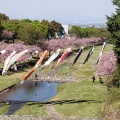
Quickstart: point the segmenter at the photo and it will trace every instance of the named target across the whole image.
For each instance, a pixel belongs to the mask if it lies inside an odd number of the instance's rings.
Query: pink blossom
[[[96,66],[97,71],[96,69],[97,76],[98,75],[112,75],[113,71],[114,72],[116,65],[116,58],[113,51],[108,52],[106,55],[104,55],[102,56],[100,61],[99,62]]]

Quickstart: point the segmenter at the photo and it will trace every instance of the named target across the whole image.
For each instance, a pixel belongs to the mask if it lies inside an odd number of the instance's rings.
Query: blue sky
[[[54,20],[59,22],[61,23],[78,22],[76,23],[95,22],[106,22],[106,15],[111,16],[113,12],[114,14],[115,12],[115,5],[114,7],[111,1],[113,0],[0,0],[0,13],[4,13],[5,14],[11,19],[25,19],[27,18],[33,20],[38,20],[40,21],[44,19],[50,21]]]

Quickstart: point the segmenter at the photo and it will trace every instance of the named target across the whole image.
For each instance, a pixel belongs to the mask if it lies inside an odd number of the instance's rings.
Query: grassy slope
[[[106,87],[98,83],[99,82],[93,83],[89,80],[86,80],[84,81],[72,83],[61,84],[58,89],[59,93],[59,94],[54,98],[62,101],[63,100],[73,100],[73,103],[67,102],[66,104],[66,102],[61,105],[59,104],[54,106],[57,111],[58,113],[59,111],[62,115],[69,116],[79,116],[83,118],[90,117],[98,117],[100,115],[101,111],[102,110],[104,105],[105,99],[107,96],[107,92]]]
[[[25,68],[21,71],[14,72],[8,73],[8,74],[4,76],[0,75],[0,83],[1,87],[0,85],[0,91],[14,84],[20,83],[21,81],[25,76],[28,72],[29,71],[32,69],[32,66],[28,66],[28,68]],[[3,63],[0,63],[0,67],[2,70],[3,66]]]
[[[9,107],[9,106],[2,103],[0,103],[0,115],[1,115],[5,114]]]
[[[69,73],[69,72],[73,74],[72,75],[79,79],[80,78],[90,78],[93,74],[95,71],[94,65],[97,61],[97,59],[99,55],[100,49],[101,51],[102,46],[95,46],[95,49],[93,53],[89,59],[88,62],[87,62],[78,69],[77,70],[78,66],[80,66],[84,61],[84,60],[86,57],[90,49],[86,50],[85,49],[76,63],[72,68],[73,69],[69,69],[66,67],[70,66],[74,59],[76,55],[76,53],[75,53],[70,57],[64,60],[61,64],[65,64],[65,66],[61,67],[60,71],[56,74],[59,76],[61,76],[61,75]],[[112,45],[111,44],[107,44],[103,53],[103,55],[105,54],[112,49]]]
[[[58,89],[58,95],[54,97],[53,98],[53,99],[60,100],[72,100],[74,99],[76,103],[70,104],[63,103],[63,105],[56,105],[53,107],[57,110],[56,111],[66,116],[71,116],[90,117],[96,117],[100,115],[100,111],[102,110],[106,96],[107,92],[106,87],[98,83],[98,81],[97,79],[95,84],[93,84],[90,78],[93,74],[95,70],[96,69],[92,66],[95,64],[98,57],[99,53],[101,49],[101,46],[97,46],[99,47],[95,47],[95,51],[94,52],[87,63],[80,68],[81,69],[76,70],[77,66],[79,66],[84,60],[89,50],[90,49],[83,51],[82,55],[72,69],[68,69],[66,66],[69,66],[73,60],[75,56],[76,53],[75,53],[70,57],[64,60],[58,67],[62,65],[62,64],[66,64],[67,65],[62,67],[61,66],[60,72],[59,70],[56,74],[57,76],[61,76],[62,74],[66,74],[70,72],[72,73],[70,74],[79,79],[81,78],[85,78],[85,80],[81,82],[61,84]],[[19,77],[21,80],[26,73],[27,72],[23,73],[17,73],[7,76],[0,76],[0,84],[1,84],[5,85],[0,88],[1,90],[6,87],[10,85],[19,81]],[[33,115],[46,115],[45,109],[43,106],[40,113],[40,110],[37,114],[37,112],[39,108],[38,106],[28,106],[26,105],[18,111],[17,110],[16,114],[24,114],[29,115],[29,111],[31,111],[30,114]],[[104,54],[108,52],[108,51],[112,49],[112,45],[107,45],[105,49]],[[86,100],[86,102],[81,102],[81,100]],[[49,67],[48,69],[45,69],[45,71],[49,71]],[[13,80],[13,76],[14,74],[14,78]],[[92,100],[94,101],[89,101]],[[27,107],[27,111],[26,109]]]
[[[39,106],[39,104],[33,105],[29,105],[27,104],[24,106],[15,113],[17,115],[26,115],[39,116],[47,116],[46,107],[44,106]]]
[[[4,90],[3,89],[8,87],[12,85],[20,82],[21,79],[22,81],[23,75],[24,77],[27,72],[26,70],[25,72],[15,73],[9,75],[1,76],[0,77],[0,83],[1,87],[0,85],[0,90]]]
[[[107,98],[105,107],[102,114],[103,120],[120,120],[120,89],[116,88],[113,87],[109,92],[108,98]]]
[[[93,74],[95,70],[94,65],[95,64],[98,57],[99,53],[101,49],[101,46],[97,46],[99,47],[95,47],[94,53],[93,53],[88,62],[81,67],[77,70],[76,69],[84,60],[89,50],[85,50],[82,54],[82,55],[72,69],[70,69],[73,76],[74,75],[77,79],[82,78],[86,79],[85,80],[80,82],[72,83],[61,84],[58,89],[58,95],[53,99],[62,100],[71,100],[73,99],[79,102],[71,103],[64,103],[61,105],[55,105],[55,107],[56,111],[61,113],[62,115],[69,116],[79,116],[84,118],[85,117],[98,117],[101,113],[102,108],[103,110],[104,103],[107,96],[107,91],[106,86],[101,85],[98,81],[98,77],[96,77],[97,79],[95,84],[91,82],[93,81],[90,79]],[[68,72],[66,67],[64,67],[56,74],[61,75],[66,72],[67,74]],[[104,55],[105,54],[110,50],[112,49],[112,45],[107,45],[104,51]],[[69,60],[67,58],[66,62],[69,61],[70,63],[73,61],[74,57],[75,56],[71,56],[69,59]],[[86,102],[81,102],[81,100],[86,100]],[[89,100],[94,100],[96,101],[91,101]]]

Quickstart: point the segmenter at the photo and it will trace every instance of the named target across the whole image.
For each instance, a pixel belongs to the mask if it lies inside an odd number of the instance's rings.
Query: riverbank
[[[43,115],[39,114],[39,116],[36,112],[43,108],[39,108],[40,104],[36,104],[36,107],[34,104],[30,106],[26,105],[21,108],[15,113],[16,115],[6,116],[4,117],[16,117],[18,120],[17,116],[19,116],[21,120],[23,116],[25,118],[27,114],[27,120],[35,118],[37,120],[37,118],[39,119],[48,120],[55,118],[59,116],[61,120],[65,119],[65,120],[69,119],[88,120],[98,120],[104,107],[105,101],[105,99],[107,95],[107,91],[106,86],[103,85],[99,83],[97,75],[96,78],[95,85],[92,81],[91,77],[95,71],[94,62],[95,64],[98,57],[101,46],[97,46],[96,49],[87,63],[78,69],[78,66],[80,66],[85,58],[88,52],[88,50],[86,50],[82,53],[85,55],[80,57],[80,58],[74,66],[70,69],[69,68],[74,58],[75,54],[74,54],[66,59],[59,65],[56,67],[51,67],[57,62],[55,61],[48,67],[41,70],[41,68],[39,68],[34,72],[36,73],[38,78],[36,80],[35,74],[34,74],[27,80],[38,81],[47,81],[64,82],[58,88],[58,94],[49,100],[50,101],[55,100],[57,104],[48,105],[44,105],[43,104],[44,108],[43,112],[47,113],[44,117],[39,117]],[[13,75],[19,77],[16,79],[18,83],[20,83],[25,74],[29,71],[28,69],[23,75],[20,73],[16,73]],[[104,54],[108,52],[111,48],[111,46],[110,46],[105,49]],[[9,81],[11,76],[11,82],[12,80],[12,75],[10,75],[9,77]],[[3,84],[8,80],[3,82],[1,79],[0,83],[1,81]],[[50,115],[50,111],[52,111],[51,114],[54,113],[53,115]],[[37,116],[36,118],[32,116]],[[37,111],[34,110],[37,108]],[[58,102],[56,101],[60,101],[60,103]],[[33,118],[29,118],[29,117],[33,117]]]

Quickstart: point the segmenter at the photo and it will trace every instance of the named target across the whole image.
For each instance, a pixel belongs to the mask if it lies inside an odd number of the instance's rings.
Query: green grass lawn
[[[108,92],[106,86],[101,85],[98,81],[98,76],[96,76],[96,84],[92,83],[91,76],[94,74],[95,70],[94,64],[96,63],[102,46],[95,46],[95,49],[92,55],[89,59],[87,63],[83,65],[78,69],[77,69],[83,62],[87,55],[89,51],[89,49],[83,51],[82,55],[80,57],[74,66],[70,69],[69,70],[66,66],[70,66],[74,59],[76,55],[76,54],[73,55],[65,60],[62,64],[65,64],[65,66],[61,68],[58,72],[57,75],[60,76],[64,74],[68,74],[69,72],[71,73],[70,75],[74,76],[76,80],[81,79],[79,78],[84,78],[85,80],[80,82],[68,83],[61,84],[58,88],[58,95],[53,99],[62,100],[73,100],[73,99],[77,102],[73,103],[64,103],[61,105],[59,104],[54,106],[55,110],[65,116],[79,116],[84,118],[85,117],[96,117],[100,116],[101,112],[103,109],[107,95]],[[105,54],[112,49],[113,46],[111,44],[107,44],[103,53],[104,54]],[[84,101],[85,99],[85,102],[81,102],[82,100]],[[103,80],[105,81],[104,78]]]
[[[102,113],[102,117],[106,120],[119,120],[120,118],[120,89],[112,87],[114,88],[110,89],[109,94],[107,98],[106,103],[104,109]]]
[[[84,61],[90,49],[90,48],[86,50],[83,50],[82,54],[81,55],[75,65],[70,69],[68,69],[69,65],[70,67],[77,53],[72,53],[74,54],[68,57],[61,63],[55,68],[53,69],[57,69],[57,67],[61,67],[59,71],[56,71],[56,75],[57,77],[61,76],[65,74],[69,74],[76,78],[77,79],[84,78],[88,79],[94,74],[95,70],[96,70],[94,66],[97,61],[99,54],[102,48],[102,46],[95,46],[94,52],[93,53],[89,59],[88,62],[87,62],[84,64],[78,69],[78,68]],[[113,46],[112,44],[107,44],[104,50],[103,55],[107,53],[108,51],[112,50]],[[47,68],[49,69],[42,70],[46,73],[50,72],[51,69]],[[57,61],[53,62],[55,64],[56,62]],[[51,65],[50,66],[51,68]]]
[[[84,49],[82,54],[75,65],[70,69],[67,68],[70,66],[74,59],[76,55],[76,53],[66,58],[58,67],[63,66],[59,69],[61,70],[56,71],[56,76],[58,77],[62,75],[70,73],[70,75],[74,77],[77,81],[77,78],[79,82],[74,82],[62,83],[58,88],[58,94],[51,99],[52,100],[57,100],[61,101],[62,104],[57,104],[53,105],[54,109],[60,114],[64,116],[78,116],[83,118],[92,117],[98,117],[101,115],[101,111],[103,110],[108,93],[107,89],[105,85],[101,85],[98,80],[98,76],[96,76],[96,83],[92,83],[91,76],[94,74],[95,70],[94,64],[97,62],[97,59],[102,48],[102,44],[101,46],[95,46],[95,49],[92,55],[87,63],[83,65],[78,69],[76,68],[80,65],[81,65],[86,57],[86,56],[89,51],[89,49],[85,50]],[[30,105],[32,106],[26,105],[24,106],[19,110],[14,114],[22,115],[26,115],[43,116],[47,115],[46,110],[46,106],[39,107],[39,105],[35,104],[37,105]],[[4,76],[0,76],[0,86],[1,84],[0,90],[1,90],[15,83],[20,82],[20,80],[24,77],[27,72],[22,72],[18,73],[14,73],[10,75]],[[110,44],[107,44],[103,53],[104,55],[114,47]],[[52,64],[42,71],[45,73],[49,73],[51,69],[50,68],[52,65],[56,63],[56,61],[55,60]],[[84,78],[84,80],[80,81],[81,78]],[[2,110],[3,109],[0,109],[0,114]],[[52,69],[57,69],[57,67]],[[36,70],[39,71],[39,70],[40,69]],[[3,108],[6,109],[6,108],[7,107]]]
[[[0,115],[4,115],[7,111],[9,107],[9,106],[3,103],[0,103]]]
[[[91,57],[90,57],[88,62],[80,67],[81,68],[77,69],[79,65],[81,65],[86,57],[88,52],[89,52],[89,48],[88,50],[84,50],[82,54],[74,66],[70,69],[68,69],[68,65],[69,67],[73,61],[76,54],[75,54],[68,58],[64,60],[65,61],[61,64],[66,64],[57,72],[57,76],[61,76],[61,75],[70,73],[70,75],[74,76],[76,80],[81,79],[79,78],[84,78],[85,80],[78,82],[74,82],[61,84],[58,88],[58,94],[52,99],[58,100],[62,100],[60,101],[67,100],[75,100],[75,102],[71,103],[67,102],[69,103],[58,104],[54,106],[57,112],[65,116],[79,116],[84,118],[87,117],[96,117],[100,116],[102,110],[103,110],[105,103],[106,98],[108,94],[108,92],[106,86],[100,84],[98,78],[98,76],[96,76],[96,84],[92,83],[91,76],[94,74],[95,70],[94,64],[96,63],[102,46],[95,46],[95,49]],[[103,53],[104,54],[105,54],[112,49],[113,46],[111,44],[107,44]],[[84,101],[85,99],[85,103],[80,101]],[[104,81],[106,80],[104,79],[103,79]]]
[[[39,106],[39,104],[31,105],[30,106],[28,102],[26,105],[25,105],[14,114],[17,115],[26,115],[39,116],[47,116],[46,107],[47,106]]]
[[[32,69],[32,66],[28,65],[30,66],[28,66],[27,67],[28,63],[26,63],[27,68],[25,68],[22,70],[15,71],[11,72],[9,72],[5,75],[0,75],[0,83],[1,87],[0,85],[0,91],[14,84],[20,83],[25,76],[28,72],[29,71]],[[0,61],[0,68],[3,69],[4,63],[1,63]]]
[[[99,82],[93,83],[92,83],[90,79],[89,80],[85,80],[80,82],[68,83],[61,84],[58,88],[58,95],[54,97],[55,101],[56,99],[61,101],[65,100],[73,100],[73,102],[64,102],[61,104],[54,105],[54,107],[58,113],[59,113],[65,116],[79,116],[83,118],[90,117],[96,117],[100,116],[101,112],[103,109],[105,102],[105,100],[107,96],[108,90],[107,92],[106,86],[101,85]]]
[[[23,77],[27,74],[28,70],[25,70],[27,71],[16,73],[14,73],[7,75],[4,76],[0,75],[0,83],[1,87],[0,85],[0,91],[3,90],[3,89],[8,87],[14,84],[20,83]]]

